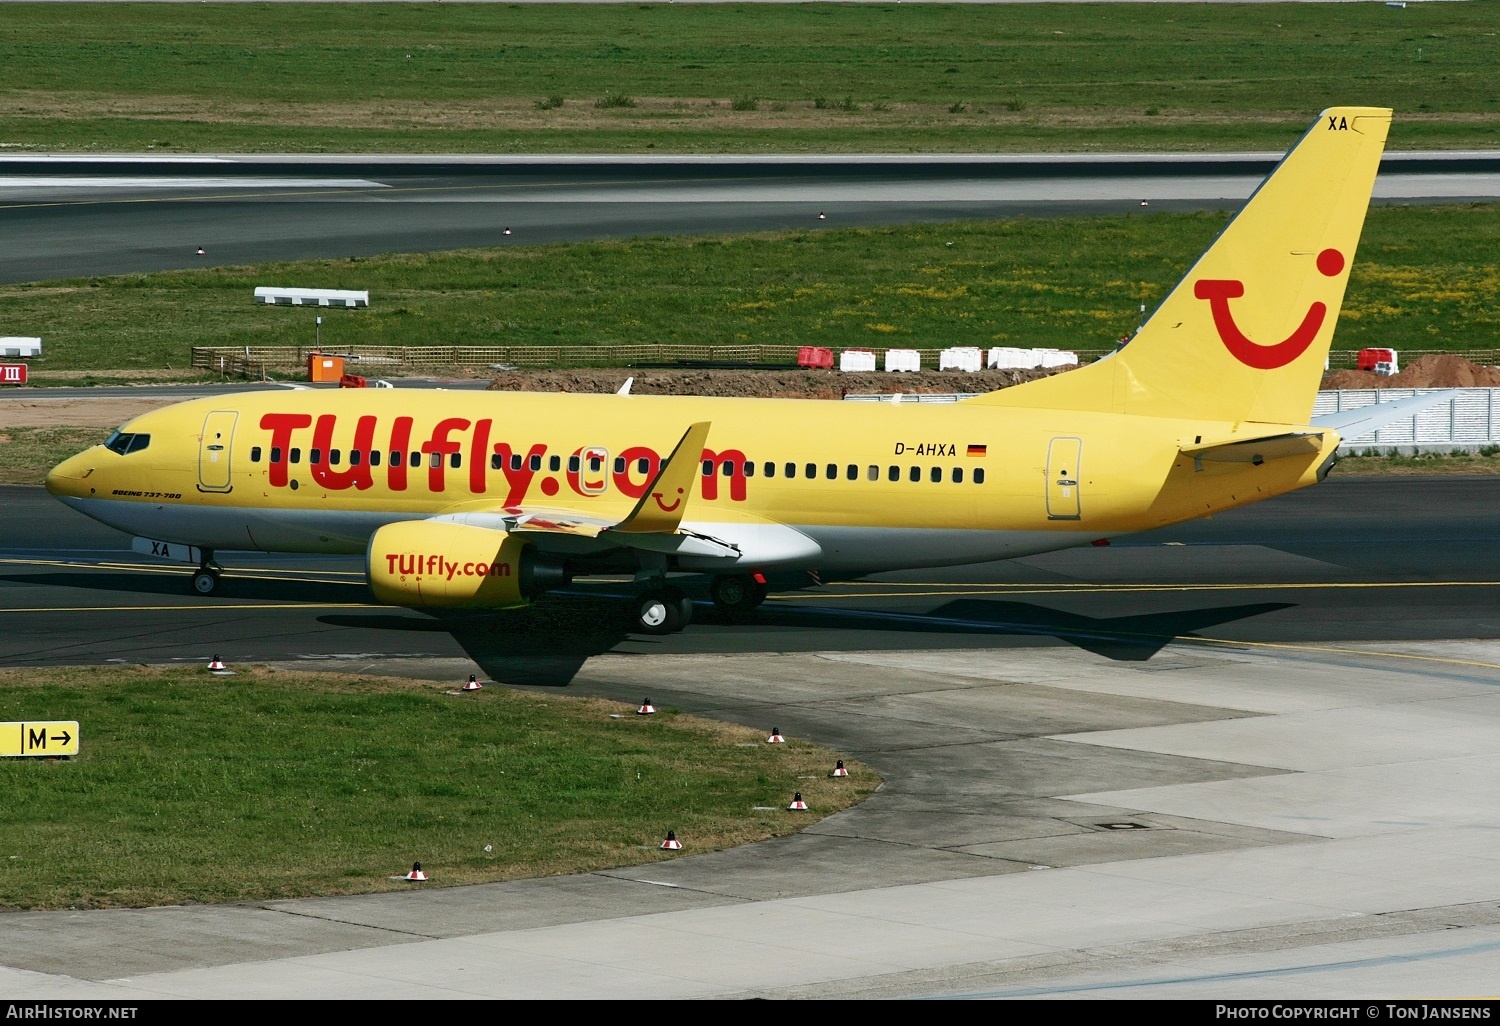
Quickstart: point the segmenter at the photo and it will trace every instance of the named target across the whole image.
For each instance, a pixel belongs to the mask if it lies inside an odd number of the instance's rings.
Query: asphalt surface
[[[776,595],[749,623],[728,623],[704,600],[692,628],[667,638],[632,637],[622,626],[624,583],[585,583],[521,613],[441,616],[372,605],[360,561],[225,553],[222,591],[210,600],[188,594],[188,567],[157,564],[129,552],[129,538],[62,507],[37,487],[0,487],[6,530],[0,561],[0,614],[19,628],[0,633],[0,665],[202,661],[217,653],[233,661],[470,658],[491,678],[519,684],[565,685],[589,657],[607,652],[649,654],[842,651],[1071,645],[1127,660],[1147,659],[1173,637],[1204,637],[1230,642],[1381,641],[1500,637],[1494,610],[1500,587],[1500,477],[1341,478],[1336,473],[1322,485],[1213,518],[1094,547],[970,567],[898,573]]]
[[[652,235],[824,228],[1008,217],[1237,208],[1275,163],[1276,154],[1178,155],[839,157],[199,157],[193,158],[0,156],[0,283],[281,260],[327,258]],[[1376,185],[1376,202],[1449,202],[1500,198],[1500,154],[1390,153]]]

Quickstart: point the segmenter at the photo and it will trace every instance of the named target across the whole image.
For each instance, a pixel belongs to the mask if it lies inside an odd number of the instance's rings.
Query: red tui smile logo
[[[1195,298],[1208,300],[1216,329],[1227,350],[1242,363],[1253,368],[1267,370],[1283,367],[1295,360],[1307,350],[1322,325],[1327,312],[1326,304],[1314,301],[1300,324],[1286,339],[1274,344],[1258,344],[1244,335],[1235,322],[1228,301],[1243,296],[1245,291],[1243,281],[1231,279],[1205,279],[1194,283]],[[1324,276],[1332,277],[1341,273],[1345,265],[1345,258],[1338,250],[1330,248],[1318,253],[1315,265]]]

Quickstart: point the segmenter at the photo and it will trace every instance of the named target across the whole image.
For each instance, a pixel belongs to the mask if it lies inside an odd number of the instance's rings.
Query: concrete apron
[[[1500,825],[1500,642],[1448,642],[1375,645],[1223,645],[1177,641],[1148,660],[1113,659],[1069,646],[973,651],[761,655],[603,656],[591,659],[568,692],[656,702],[825,743],[874,766],[887,782],[871,800],[788,838],[645,866],[560,878],[404,893],[224,906],[5,915],[0,937],[0,991],[11,997],[645,997],[882,995],[1383,996],[1475,994],[1500,975],[1500,857],[1493,843]],[[466,660],[387,660],[382,671],[454,681],[474,671]]]

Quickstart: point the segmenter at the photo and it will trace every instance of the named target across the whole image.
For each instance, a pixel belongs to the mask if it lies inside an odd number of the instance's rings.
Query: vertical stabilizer
[[[978,397],[977,404],[1101,411],[1161,417],[1304,424],[1311,414],[1391,120],[1390,109],[1341,106],[1324,112],[1123,349],[1106,360],[1047,379]]]

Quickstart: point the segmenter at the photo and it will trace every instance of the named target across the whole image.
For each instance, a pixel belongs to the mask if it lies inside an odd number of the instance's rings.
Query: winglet
[[[611,530],[623,533],[675,533],[682,521],[687,500],[691,496],[694,480],[699,472],[699,462],[710,426],[710,422],[700,422],[690,426],[647,487],[646,492],[626,519]]]

